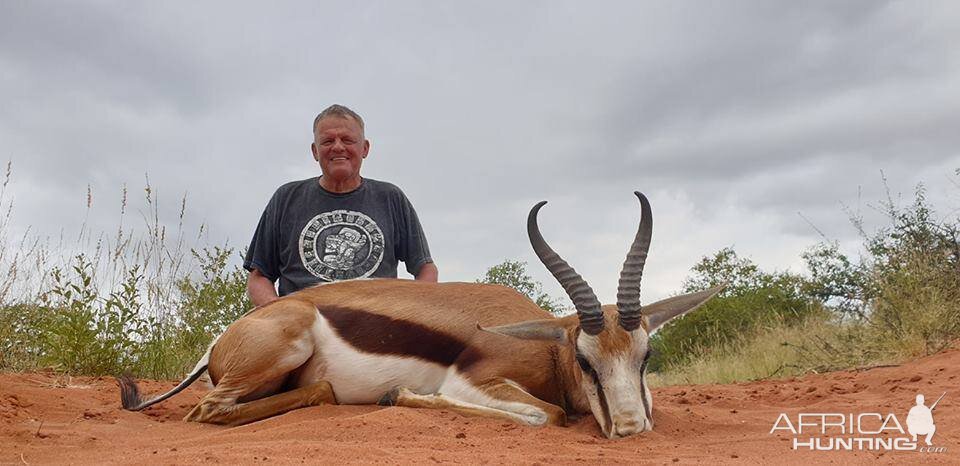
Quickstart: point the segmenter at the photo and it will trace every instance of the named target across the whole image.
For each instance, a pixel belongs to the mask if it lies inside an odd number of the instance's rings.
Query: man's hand
[[[416,280],[421,281],[432,282],[436,283],[438,280],[438,269],[436,265],[431,262],[423,264],[415,277]]]
[[[268,278],[262,274],[256,268],[249,273],[247,285],[247,293],[252,303],[256,306],[262,306],[279,299],[273,282]]]

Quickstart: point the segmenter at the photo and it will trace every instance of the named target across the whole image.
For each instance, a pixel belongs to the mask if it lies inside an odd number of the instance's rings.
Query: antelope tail
[[[169,391],[153,398],[144,400],[137,384],[133,377],[128,373],[116,378],[119,386],[122,406],[125,410],[134,411],[139,411],[157,403],[161,402],[185,389],[198,379],[207,369],[211,351],[214,345],[219,338],[218,336],[209,346],[205,354],[198,362],[192,372],[175,387]]]

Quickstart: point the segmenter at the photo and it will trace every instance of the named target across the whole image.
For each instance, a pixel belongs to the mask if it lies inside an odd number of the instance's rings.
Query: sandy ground
[[[180,421],[205,390],[200,383],[165,402],[138,413],[121,411],[115,381],[107,378],[59,378],[52,374],[0,374],[0,464],[95,463],[307,463],[348,463],[584,464],[607,463],[630,464],[797,464],[904,463],[960,464],[960,350],[951,350],[899,366],[807,376],[801,378],[730,385],[678,386],[654,391],[655,431],[613,442],[602,437],[593,417],[585,417],[567,427],[532,428],[499,421],[461,416],[450,412],[374,406],[323,406],[300,410],[235,429]],[[784,431],[769,434],[780,413],[787,413],[795,424],[799,412],[894,413],[902,424],[917,393],[924,393],[929,404],[944,392],[948,392],[934,412],[937,431],[932,443],[946,452],[922,453],[915,451],[793,451],[793,435]],[[145,382],[142,387],[149,393],[171,388],[176,382]]]

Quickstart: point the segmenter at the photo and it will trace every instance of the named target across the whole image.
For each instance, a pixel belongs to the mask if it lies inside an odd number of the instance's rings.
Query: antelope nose
[[[652,430],[648,426],[648,424],[645,419],[633,417],[634,416],[623,416],[621,417],[614,417],[613,424],[613,432],[616,437],[624,437],[642,432]]]

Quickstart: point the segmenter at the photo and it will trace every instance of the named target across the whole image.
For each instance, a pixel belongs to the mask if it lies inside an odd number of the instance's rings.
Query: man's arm
[[[421,281],[434,282],[435,284],[438,280],[438,269],[434,263],[430,262],[423,264],[415,277],[416,280]]]
[[[254,268],[249,273],[247,285],[247,293],[252,303],[256,306],[263,306],[279,298],[278,297],[274,284],[269,278],[260,273],[260,271]]]

